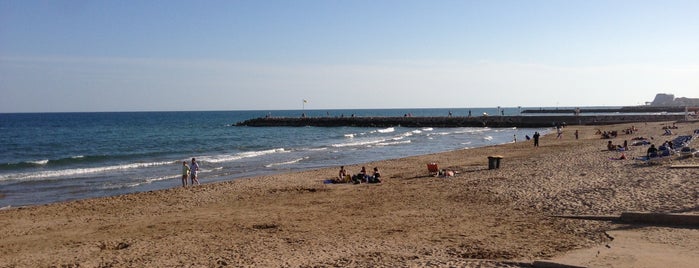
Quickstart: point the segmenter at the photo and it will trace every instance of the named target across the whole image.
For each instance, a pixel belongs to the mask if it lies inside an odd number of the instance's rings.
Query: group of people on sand
[[[628,145],[628,141],[626,140],[624,140],[623,145],[615,145],[610,139],[607,144],[607,149],[610,151],[625,151],[629,150]]]
[[[187,161],[183,161],[182,172],[182,186],[185,187],[188,185],[188,177],[191,181],[191,185],[200,185],[198,178],[199,165],[197,163],[195,158],[191,158],[191,164],[189,165],[188,166]]]
[[[362,165],[360,172],[354,175],[349,175],[344,167],[345,166],[341,166],[337,178],[332,181],[335,183],[347,183],[351,182],[355,184],[366,183],[381,183],[381,175],[377,166],[373,168],[373,174],[371,175],[368,174],[366,168]]]

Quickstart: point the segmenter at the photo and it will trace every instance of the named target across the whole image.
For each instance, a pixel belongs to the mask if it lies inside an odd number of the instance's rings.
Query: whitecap
[[[377,132],[382,133],[390,133],[395,131],[395,128],[391,127],[385,129],[381,129],[377,130]]]
[[[133,163],[130,164],[108,166],[104,167],[84,168],[79,168],[58,170],[37,172],[17,173],[5,175],[0,175],[0,181],[9,180],[32,180],[64,177],[103,172],[119,170],[125,170],[142,168],[156,166],[169,165],[173,163],[172,161],[168,161],[164,162]]]
[[[174,179],[178,178],[178,176],[167,176],[167,177],[149,178],[145,180],[145,183],[151,184],[149,183],[160,181]]]
[[[411,140],[404,140],[406,141],[401,141],[387,142],[377,143],[376,146],[387,146],[396,145],[407,144],[411,143]]]
[[[233,155],[227,155],[209,156],[201,157],[202,161],[214,163],[229,162],[247,158],[257,157],[270,154],[289,152],[282,148],[275,149],[265,150],[259,151],[243,152]]]
[[[307,148],[299,148],[295,150],[298,151],[306,151],[315,152],[324,151],[328,150],[328,147],[321,147],[311,148],[305,147]]]
[[[342,147],[359,146],[363,146],[375,144],[386,141],[386,139],[378,139],[376,140],[369,140],[352,142],[348,143],[333,144],[330,146],[335,147]]]
[[[282,165],[288,165],[297,163],[302,161],[306,159],[309,159],[309,157],[302,157],[304,158],[300,158],[284,162],[268,164],[269,165],[265,165],[265,167],[270,167]]]
[[[48,164],[49,160],[47,159],[43,160],[34,161],[30,161],[26,162],[34,165],[44,165]]]

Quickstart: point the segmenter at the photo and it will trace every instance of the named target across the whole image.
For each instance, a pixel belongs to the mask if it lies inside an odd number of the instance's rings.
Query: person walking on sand
[[[533,135],[534,145],[535,147],[539,147],[539,140],[540,134],[537,132],[536,131]]]
[[[187,181],[190,174],[190,167],[188,166],[186,161],[183,161],[182,172],[182,186],[185,187],[187,186]]]
[[[575,130],[574,136],[575,134],[575,139],[578,140],[579,138],[579,134],[578,130]]]
[[[192,187],[196,182],[196,185],[200,185],[198,178],[199,165],[197,163],[195,158],[192,158],[190,168],[190,173],[191,183]]]
[[[562,139],[562,135],[563,133],[562,128],[561,126],[557,126],[557,135],[556,139]]]

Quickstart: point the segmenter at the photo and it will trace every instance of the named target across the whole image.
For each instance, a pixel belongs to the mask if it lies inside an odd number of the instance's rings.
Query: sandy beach
[[[633,124],[600,126],[568,126],[560,140],[555,133],[541,137],[541,147],[535,148],[530,140],[490,147],[461,150],[364,164],[368,169],[379,167],[384,181],[379,184],[323,184],[324,180],[335,178],[339,167],[251,178],[184,188],[173,180],[173,189],[4,210],[0,211],[0,267],[532,267],[534,262],[541,260],[586,267],[694,267],[699,261],[699,232],[697,228],[636,225],[556,218],[550,215],[617,215],[628,211],[699,214],[699,168],[669,168],[674,164],[697,165],[699,158],[673,159],[654,165],[647,165],[633,158],[645,155],[647,146],[633,146],[625,152],[626,160],[615,160],[622,152],[605,151],[607,140],[595,134],[596,129],[622,131]],[[679,135],[690,134],[699,127],[699,122],[678,123],[673,136],[661,136],[665,123],[634,124],[638,131],[611,139],[616,145],[637,136],[652,137],[656,146]],[[429,176],[426,164],[432,162],[457,172],[456,176],[444,178]],[[501,168],[488,170],[488,155],[502,155]],[[345,167],[351,173],[358,173],[362,164]],[[573,138],[575,130],[580,132],[580,140]],[[695,139],[692,146],[699,147]]]

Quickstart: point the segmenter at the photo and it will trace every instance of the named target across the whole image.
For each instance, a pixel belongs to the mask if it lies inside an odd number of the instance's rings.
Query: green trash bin
[[[500,166],[500,162],[503,157],[499,155],[494,155],[496,156],[488,156],[488,168],[491,169],[498,169]]]

